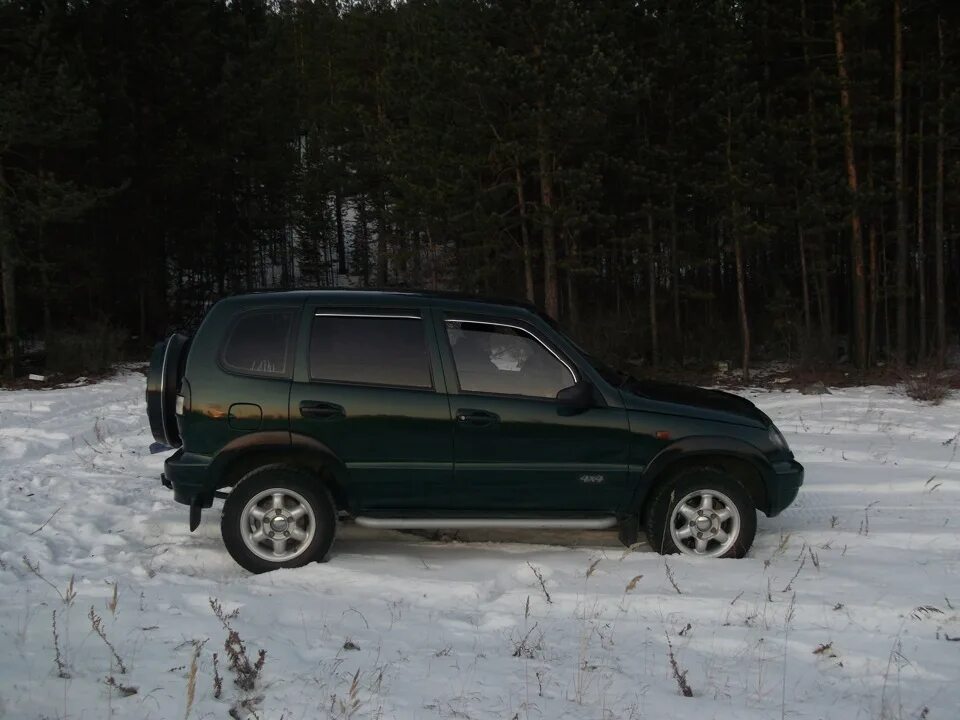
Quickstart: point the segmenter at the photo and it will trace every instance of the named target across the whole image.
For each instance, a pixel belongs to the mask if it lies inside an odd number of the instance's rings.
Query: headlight
[[[183,395],[177,394],[175,402],[175,414],[178,416],[182,416],[184,413],[184,403],[185,399]]]
[[[775,425],[771,425],[768,435],[769,440],[775,448],[783,450],[788,450],[787,442],[782,434]]]

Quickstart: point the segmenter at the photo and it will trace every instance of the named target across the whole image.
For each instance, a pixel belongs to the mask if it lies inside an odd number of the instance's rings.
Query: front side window
[[[282,377],[289,374],[291,362],[291,332],[294,315],[293,310],[259,310],[245,313],[238,317],[228,336],[222,352],[222,362],[226,369],[239,373]]]
[[[432,388],[429,360],[423,320],[418,317],[326,314],[318,313],[313,320],[310,348],[310,376],[312,380],[360,384],[423,388]]]
[[[446,325],[461,391],[525,396],[554,399],[559,391],[576,383],[576,378],[572,368],[527,331],[513,326],[482,322],[447,320]]]

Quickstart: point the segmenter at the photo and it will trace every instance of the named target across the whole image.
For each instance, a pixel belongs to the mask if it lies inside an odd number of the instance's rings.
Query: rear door
[[[429,486],[449,487],[453,469],[451,416],[428,309],[308,306],[304,315],[297,363],[289,403],[292,432],[307,435],[324,443],[345,463],[350,475],[349,494],[356,510],[386,510],[424,507],[424,494]]]
[[[556,392],[580,380],[579,368],[534,327],[522,321],[493,317],[446,314],[436,320],[454,420],[456,509],[504,513],[613,511],[622,503],[627,481],[629,433],[625,409],[607,406],[598,398],[597,406],[575,415],[566,414],[556,401]]]

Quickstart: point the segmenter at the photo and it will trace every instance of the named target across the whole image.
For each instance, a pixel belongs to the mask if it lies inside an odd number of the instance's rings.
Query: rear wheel
[[[742,558],[751,547],[756,531],[756,508],[748,493],[736,479],[717,469],[702,467],[685,470],[659,488],[647,507],[645,522],[646,533],[650,546],[662,554],[682,553],[700,557]]]
[[[261,573],[280,568],[299,567],[326,557],[334,540],[337,520],[334,502],[325,488],[303,471],[285,466],[266,466],[253,471],[244,477],[228,496],[225,502],[221,519],[221,533],[227,550],[238,563],[250,572]]]

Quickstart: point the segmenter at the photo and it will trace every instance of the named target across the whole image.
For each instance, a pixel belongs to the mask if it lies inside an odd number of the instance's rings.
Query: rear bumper
[[[770,518],[779,514],[795,500],[803,483],[804,475],[804,469],[802,465],[794,460],[773,463],[772,467],[773,471],[768,482],[768,497],[770,506],[767,513]]]
[[[186,505],[197,505],[203,508],[208,508],[212,506],[215,491],[209,487],[209,469],[211,461],[209,457],[186,452],[181,448],[164,461],[164,470],[161,481],[164,486],[173,489],[175,501]]]

